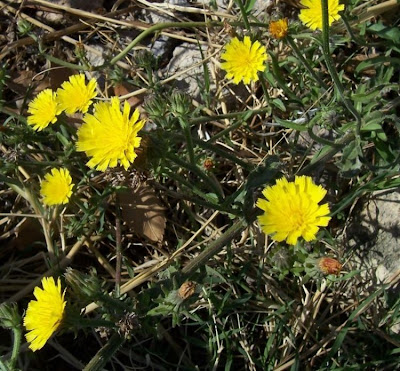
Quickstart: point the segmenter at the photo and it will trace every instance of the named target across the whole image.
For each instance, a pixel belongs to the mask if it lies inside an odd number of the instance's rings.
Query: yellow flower
[[[276,21],[271,21],[269,25],[269,33],[276,39],[281,39],[287,36],[288,32],[288,20],[287,18],[283,18]]]
[[[110,102],[100,102],[94,105],[94,115],[86,114],[83,119],[84,123],[78,130],[77,150],[86,152],[87,156],[92,157],[87,164],[90,168],[95,168],[100,171],[104,171],[109,167],[115,167],[120,163],[126,170],[137,156],[134,149],[140,147],[141,138],[136,136],[145,124],[144,120],[138,121],[139,117],[139,112],[136,108],[130,119],[130,105],[125,100],[123,108],[123,112],[121,112],[119,99],[116,97],[112,97]]]
[[[42,280],[43,289],[36,287],[33,294],[37,300],[30,300],[24,319],[24,325],[27,331],[28,331],[25,336],[27,341],[30,343],[29,348],[33,351],[41,349],[52,335],[59,327],[63,319],[66,302],[64,299],[65,291],[62,294],[60,279],[58,279],[56,284],[53,277],[44,277]]]
[[[261,45],[259,41],[251,42],[250,37],[246,36],[243,41],[239,41],[235,36],[225,47],[225,51],[221,57],[225,62],[221,63],[221,67],[227,72],[227,78],[229,79],[233,78],[233,83],[238,84],[242,79],[245,84],[248,84],[252,81],[257,81],[258,77],[257,72],[265,70],[265,61],[267,60],[267,56],[265,47]]]
[[[43,198],[44,204],[51,206],[51,205],[64,204],[68,203],[70,197],[72,193],[72,189],[74,185],[72,183],[72,179],[68,170],[63,168],[59,170],[55,168],[51,169],[51,174],[47,173],[44,178],[45,178],[41,183],[40,193]]]
[[[272,239],[279,242],[284,240],[291,245],[295,245],[299,237],[303,237],[307,242],[316,239],[316,234],[321,226],[327,226],[330,219],[328,215],[330,211],[328,204],[319,205],[318,203],[324,198],[326,191],[322,186],[318,186],[313,183],[311,177],[305,176],[296,176],[294,182],[289,182],[284,178],[279,179],[274,186],[267,186],[262,192],[267,200],[258,198],[256,206],[265,211],[263,215],[259,215],[258,220],[264,233],[272,235]]]
[[[318,29],[322,30],[322,11],[321,0],[301,0],[300,4],[307,8],[300,10],[299,19],[307,26],[311,29],[314,30]],[[339,4],[339,0],[328,0],[328,4],[329,24],[330,25],[335,21],[340,19],[338,12],[343,10],[345,5]]]
[[[29,103],[28,111],[31,115],[27,117],[27,123],[32,126],[34,130],[40,131],[47,127],[50,123],[53,124],[57,121],[57,117],[62,111],[58,104],[57,99],[56,93],[49,89],[45,89],[37,95],[35,99]]]
[[[97,83],[95,79],[91,79],[87,85],[85,85],[85,76],[82,74],[78,75],[72,75],[69,77],[69,81],[65,81],[57,91],[57,95],[59,104],[62,110],[69,114],[73,114],[79,111],[83,113],[87,113],[88,109],[92,102],[91,98],[92,99],[97,95],[96,91]]]

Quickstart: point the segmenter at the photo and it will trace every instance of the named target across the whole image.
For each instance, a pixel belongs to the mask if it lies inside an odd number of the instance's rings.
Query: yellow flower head
[[[305,176],[296,176],[294,182],[289,182],[284,178],[279,179],[274,186],[267,186],[262,192],[267,200],[259,198],[256,205],[265,212],[257,218],[264,233],[272,235],[272,239],[279,242],[284,240],[291,245],[295,245],[299,237],[303,237],[307,242],[316,239],[316,234],[321,226],[327,226],[330,219],[328,215],[330,211],[328,204],[319,205],[318,203],[324,198],[326,191],[322,186],[318,186],[313,183],[311,177]]]
[[[288,32],[288,20],[287,18],[283,18],[276,21],[271,21],[269,25],[269,32],[273,38],[277,39],[282,39],[287,36]]]
[[[88,109],[92,102],[92,99],[97,95],[96,91],[97,83],[95,79],[91,79],[87,86],[85,83],[85,77],[82,73],[78,75],[72,75],[69,77],[69,81],[65,81],[57,91],[57,95],[59,104],[62,110],[69,114],[73,114],[79,111],[83,113],[87,113]]]
[[[321,0],[301,0],[300,4],[307,8],[300,10],[299,19],[308,27],[313,30],[317,29],[322,30],[322,11]],[[340,19],[340,15],[338,13],[344,9],[344,4],[339,4],[339,0],[328,0],[328,4],[329,24],[330,25],[335,21]]]
[[[248,84],[252,81],[257,81],[258,77],[257,72],[265,70],[265,61],[267,60],[267,56],[265,47],[261,45],[259,41],[251,42],[250,37],[246,36],[243,41],[239,41],[239,39],[235,37],[225,46],[225,51],[221,57],[225,62],[221,63],[221,67],[227,72],[227,78],[229,79],[233,78],[233,83],[238,84],[242,79],[245,84]]]
[[[47,127],[50,123],[53,124],[57,121],[57,117],[62,111],[58,104],[57,99],[57,94],[50,89],[45,89],[36,96],[34,100],[29,103],[28,110],[30,114],[27,119],[27,123],[32,126],[34,130],[40,131]]]
[[[95,168],[100,171],[104,171],[109,167],[115,167],[120,163],[126,170],[137,156],[134,149],[140,147],[141,138],[136,136],[145,124],[144,120],[138,121],[140,112],[136,109],[130,118],[130,106],[128,102],[124,101],[123,112],[121,112],[119,99],[116,97],[112,97],[110,102],[100,102],[94,105],[94,115],[86,114],[83,119],[84,123],[78,130],[77,150],[85,152],[88,157],[92,157],[87,164],[90,168]]]
[[[43,203],[50,206],[53,205],[64,204],[68,203],[70,197],[72,193],[72,189],[74,185],[72,183],[72,179],[68,170],[63,168],[59,170],[55,168],[51,169],[51,174],[47,173],[44,178],[45,178],[41,183],[40,193],[43,198]]]
[[[24,319],[24,325],[27,331],[28,331],[25,336],[27,341],[30,343],[29,348],[33,351],[41,349],[52,335],[59,327],[63,319],[66,302],[64,299],[65,291],[62,294],[60,279],[58,279],[56,284],[53,277],[46,277],[42,279],[43,289],[36,287],[33,294],[37,300],[30,300]]]

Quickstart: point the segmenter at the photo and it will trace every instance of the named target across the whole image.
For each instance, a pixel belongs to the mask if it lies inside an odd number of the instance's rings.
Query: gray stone
[[[173,56],[165,70],[165,74],[170,76],[185,70],[202,61],[201,54],[196,44],[184,43],[174,49]],[[174,81],[174,86],[188,94],[193,98],[197,100],[200,95],[199,81],[204,81],[203,72],[203,66],[200,64],[178,77]]]
[[[344,237],[344,242],[347,248],[351,248],[354,254],[354,261],[356,268],[361,269],[365,278],[370,279],[372,284],[388,283],[400,273],[400,189],[393,191],[379,191],[374,193],[367,201],[363,203],[360,211],[356,213],[346,231]]]

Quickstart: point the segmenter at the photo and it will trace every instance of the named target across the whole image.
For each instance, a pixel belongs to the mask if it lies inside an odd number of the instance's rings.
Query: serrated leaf
[[[346,178],[350,178],[358,174],[361,170],[362,164],[360,160],[360,156],[362,156],[362,151],[360,145],[359,140],[356,139],[348,145],[343,149],[343,153],[341,161],[336,164],[340,169],[341,175]]]

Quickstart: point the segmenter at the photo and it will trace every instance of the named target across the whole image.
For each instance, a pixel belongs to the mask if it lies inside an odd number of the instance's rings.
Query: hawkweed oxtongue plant
[[[2,228],[29,211],[39,220],[45,234],[44,243],[12,250],[12,257],[23,257],[15,266],[36,276],[25,289],[13,294],[13,299],[31,295],[24,305],[26,337],[30,350],[45,358],[53,337],[68,349],[68,336],[61,339],[63,332],[74,331],[76,344],[93,344],[85,339],[94,336],[101,341],[101,349],[85,348],[80,369],[93,370],[116,367],[132,368],[224,368],[275,369],[333,367],[356,368],[397,366],[398,346],[389,326],[398,322],[399,305],[387,300],[385,309],[370,310],[385,290],[364,291],[349,252],[343,249],[337,237],[349,216],[348,207],[365,193],[398,186],[398,84],[393,55],[399,47],[393,29],[374,20],[360,26],[361,34],[352,20],[347,25],[349,35],[339,32],[344,5],[337,0],[301,0],[300,24],[284,14],[278,19],[267,10],[256,17],[253,2],[236,1],[227,10],[187,6],[167,8],[177,21],[150,25],[118,19],[115,15],[132,10],[116,9],[112,15],[73,11],[87,20],[65,31],[83,30],[96,23],[75,46],[75,55],[52,56],[51,40],[64,30],[38,38],[37,25],[20,23],[20,33],[33,36],[13,43],[14,51],[21,45],[33,45],[40,50],[37,59],[78,71],[97,71],[72,74],[59,86],[37,91],[18,114],[7,101],[2,112],[8,117],[0,131],[2,151],[8,151],[2,162],[0,178],[18,195],[9,221],[0,220]],[[178,90],[175,84],[184,73],[172,73],[167,58],[151,52],[160,35],[199,46],[201,60],[189,68],[200,67],[200,95],[195,97]],[[0,325],[14,333],[11,361],[0,361],[1,369],[25,367],[23,356],[18,359],[23,329],[16,305],[0,306]],[[113,41],[102,66],[92,67],[87,49],[96,40]],[[50,269],[41,271],[41,265],[24,267],[29,249],[47,245]],[[132,41],[119,36],[119,26],[140,29]],[[362,46],[363,61],[354,67],[358,49],[349,52],[348,42]],[[354,1],[346,3],[346,13],[355,20]],[[110,81],[129,90],[119,98],[116,86],[108,88]],[[371,354],[383,342],[382,351],[376,363]],[[166,11],[162,3],[153,3],[151,8]],[[353,343],[361,343],[362,352],[354,351]],[[102,32],[109,21],[114,32]],[[127,202],[122,204],[118,191],[127,196]],[[136,96],[133,108],[125,99]],[[140,232],[147,226],[153,238]],[[379,54],[378,60],[368,58],[372,52]],[[65,35],[60,43],[76,39]],[[10,65],[11,71],[18,70],[18,63]],[[143,96],[144,112],[138,107]],[[17,276],[12,269],[10,281]],[[8,201],[9,193],[0,194]]]

